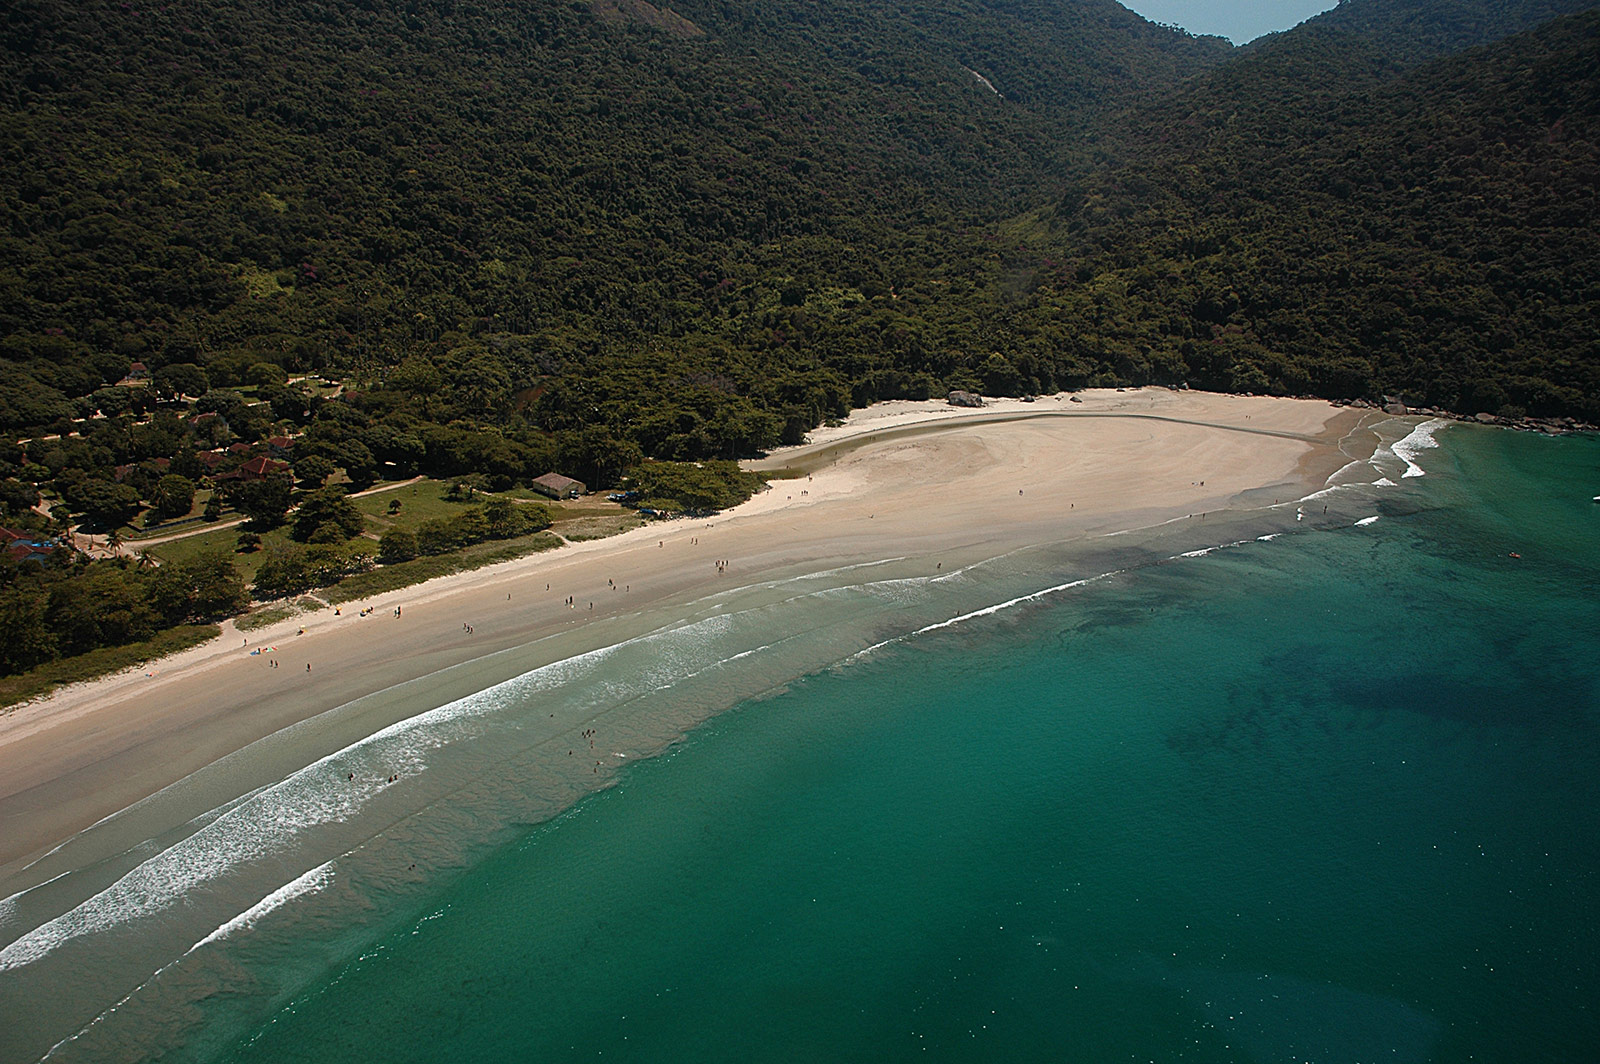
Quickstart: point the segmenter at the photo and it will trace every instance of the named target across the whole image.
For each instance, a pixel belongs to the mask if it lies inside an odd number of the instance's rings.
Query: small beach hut
[[[587,488],[583,483],[571,478],[552,472],[534,479],[530,485],[533,490],[554,499],[568,499],[587,494]]]

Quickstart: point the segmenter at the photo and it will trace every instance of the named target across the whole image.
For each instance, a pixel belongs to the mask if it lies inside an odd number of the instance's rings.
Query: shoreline
[[[1082,393],[1083,402],[1002,400],[977,410],[950,408],[941,401],[884,403],[856,412],[841,426],[816,430],[808,442],[746,465],[761,471],[803,467],[806,479],[780,480],[744,504],[711,518],[658,524],[390,592],[335,616],[332,608],[243,634],[229,621],[216,640],[145,667],[62,689],[0,717],[0,878],[11,884],[50,853],[93,825],[266,737],[372,695],[414,683],[423,702],[451,694],[445,669],[544,640],[558,653],[582,653],[683,611],[709,588],[892,557],[968,561],[1024,546],[1073,542],[1213,511],[1254,509],[1261,491],[1315,489],[1352,458],[1344,447],[1369,414],[1322,402],[1143,389]]]

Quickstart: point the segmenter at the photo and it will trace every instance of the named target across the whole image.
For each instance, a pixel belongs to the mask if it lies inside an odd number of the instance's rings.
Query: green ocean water
[[[1600,506],[1600,445],[1458,429],[1423,459],[1434,475],[1406,481],[1374,508],[1378,522],[1280,536],[1137,572],[904,642],[718,718],[671,752],[463,872],[357,959],[328,974],[222,1055],[227,1060],[716,1060],[1435,1061],[1588,1060],[1600,1045],[1600,741]]]
[[[872,568],[729,595],[684,624],[581,664],[540,670],[303,772],[141,849],[71,896],[88,900],[0,951],[0,986],[47,994],[93,963],[127,969],[53,1022],[54,1059],[257,1061],[436,1060],[1589,1061],[1600,1039],[1600,504],[1600,441],[1447,427],[1437,448],[1391,455],[1347,489],[1236,521],[1085,555],[1044,551],[938,580]],[[530,753],[508,752],[528,720],[616,704],[713,703],[761,689],[550,821],[539,813],[550,798],[517,794]],[[325,778],[380,749],[440,785],[409,805],[327,805]],[[152,901],[169,879],[180,902],[169,915]],[[190,874],[210,861],[243,881]],[[21,922],[32,894],[0,916]]]

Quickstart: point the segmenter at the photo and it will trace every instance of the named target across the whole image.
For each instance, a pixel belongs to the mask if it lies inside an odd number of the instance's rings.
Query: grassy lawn
[[[436,518],[452,518],[468,507],[479,505],[493,498],[503,498],[518,503],[536,503],[547,507],[552,517],[554,531],[566,539],[577,540],[600,538],[637,527],[643,523],[634,512],[597,495],[559,502],[526,489],[515,489],[501,493],[477,492],[470,498],[450,499],[447,494],[453,482],[429,479],[414,485],[350,500],[368,519],[368,532],[379,535],[392,529],[414,531],[422,522]],[[400,508],[391,514],[389,507],[399,501]]]
[[[515,487],[497,494],[500,497],[516,500],[545,503],[553,506],[558,504],[548,496],[527,487]]]
[[[167,630],[146,642],[99,649],[79,656],[48,663],[22,674],[0,678],[0,706],[8,706],[47,694],[58,686],[91,680],[201,644],[216,636],[220,630],[217,625],[193,625]]]
[[[491,496],[479,491],[469,502],[464,494],[459,501],[445,498],[452,482],[429,479],[413,485],[351,499],[352,504],[368,518],[368,530],[380,535],[392,529],[413,531],[424,521],[436,518],[453,518],[469,506],[480,504]],[[388,509],[393,502],[400,502],[400,508],[391,514]]]
[[[330,382],[326,379],[319,376],[304,376],[290,375],[289,384],[301,384],[312,396],[325,397],[337,394],[340,388],[339,381]]]
[[[208,551],[221,549],[228,553],[247,583],[252,582],[268,547],[288,542],[289,525],[285,524],[274,530],[262,534],[262,550],[241,554],[236,548],[238,536],[244,531],[241,525],[199,535],[190,536],[153,546],[146,552],[161,563],[189,561]]]

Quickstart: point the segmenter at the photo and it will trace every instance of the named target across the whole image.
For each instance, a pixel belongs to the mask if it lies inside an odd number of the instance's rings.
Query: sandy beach
[[[146,667],[68,689],[0,715],[0,881],[11,881],[64,839],[252,743],[377,691],[416,681],[411,696],[421,709],[458,694],[440,670],[543,638],[562,653],[581,653],[625,631],[643,631],[714,586],[888,558],[914,559],[931,571],[1030,545],[1083,542],[1121,531],[1293,501],[1321,487],[1331,473],[1374,449],[1359,412],[1321,402],[1144,389],[995,402],[980,410],[957,410],[940,401],[881,403],[749,467],[798,471],[745,504],[709,520],[675,520],[440,580],[243,634],[229,624],[213,642]],[[354,739],[365,724],[352,712],[340,724]]]

